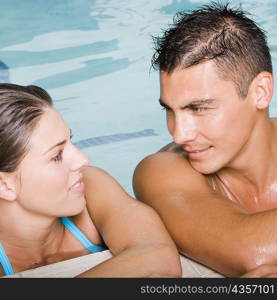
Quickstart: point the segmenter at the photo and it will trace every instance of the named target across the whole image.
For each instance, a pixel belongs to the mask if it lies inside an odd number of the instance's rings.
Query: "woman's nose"
[[[75,153],[75,157],[74,162],[72,166],[72,169],[75,170],[81,169],[89,165],[89,157],[85,154],[81,152],[78,148],[74,146],[76,152]]]

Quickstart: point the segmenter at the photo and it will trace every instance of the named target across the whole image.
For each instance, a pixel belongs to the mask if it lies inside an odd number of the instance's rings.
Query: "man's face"
[[[238,161],[240,156],[248,145],[255,122],[255,106],[249,97],[242,99],[238,96],[236,88],[232,81],[223,80],[218,74],[215,66],[212,60],[204,63],[184,69],[176,69],[171,73],[161,72],[160,77],[160,104],[166,108],[168,130],[172,136],[175,143],[182,145],[183,149],[188,153],[188,158],[193,168],[199,172],[205,174],[213,173],[226,166],[230,166]]]

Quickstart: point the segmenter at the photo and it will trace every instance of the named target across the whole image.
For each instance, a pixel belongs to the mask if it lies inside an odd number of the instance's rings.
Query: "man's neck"
[[[254,128],[253,133],[247,144],[237,156],[234,160],[230,162],[227,166],[220,170],[217,174],[229,187],[237,197],[241,203],[250,204],[252,205],[254,202],[262,207],[267,203],[266,205],[277,205],[277,149],[276,128],[277,120],[271,119],[264,119],[257,123],[257,126]]]

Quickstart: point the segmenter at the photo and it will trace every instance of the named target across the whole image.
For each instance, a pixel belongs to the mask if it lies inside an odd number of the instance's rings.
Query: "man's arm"
[[[137,167],[134,173],[133,182],[134,193],[138,199],[150,205],[158,212],[178,247],[180,252],[227,276],[239,276],[253,269],[262,264],[277,264],[277,238],[276,234],[277,218],[277,209],[264,212],[249,214],[235,203],[213,191],[204,176],[195,171],[184,157],[172,152],[159,152],[144,159]]]
[[[181,276],[181,268],[180,257],[175,245],[165,228],[158,214],[149,206],[129,196],[113,178],[101,169],[89,167],[85,173],[85,179],[87,206],[90,215],[94,223],[102,236],[104,241],[114,256],[79,276],[80,277],[176,277]]]
[[[260,265],[260,266],[249,272],[248,272],[242,276],[240,277],[243,278],[277,278],[277,265]]]

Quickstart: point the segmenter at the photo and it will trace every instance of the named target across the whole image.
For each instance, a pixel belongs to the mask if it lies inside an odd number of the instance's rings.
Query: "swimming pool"
[[[150,70],[150,62],[153,47],[151,35],[161,34],[161,28],[166,28],[176,11],[187,9],[193,9],[211,1],[165,0],[148,1],[144,0],[131,1],[125,0],[80,0],[76,1],[36,0],[1,0],[0,71],[0,81],[21,84],[36,84],[46,89],[54,99],[56,108],[60,111],[72,129],[74,136],[73,141],[91,158],[91,164],[101,167],[115,177],[129,193],[133,194],[131,181],[134,168],[143,157],[154,152],[171,140],[166,127],[164,113],[158,105],[159,90],[158,73]],[[274,73],[276,78],[277,54],[277,2],[273,0],[241,1],[243,7],[254,15],[254,19],[268,32],[268,38],[273,60]],[[275,95],[270,111],[271,115],[277,116],[277,105]],[[230,1],[236,3],[240,1]]]

